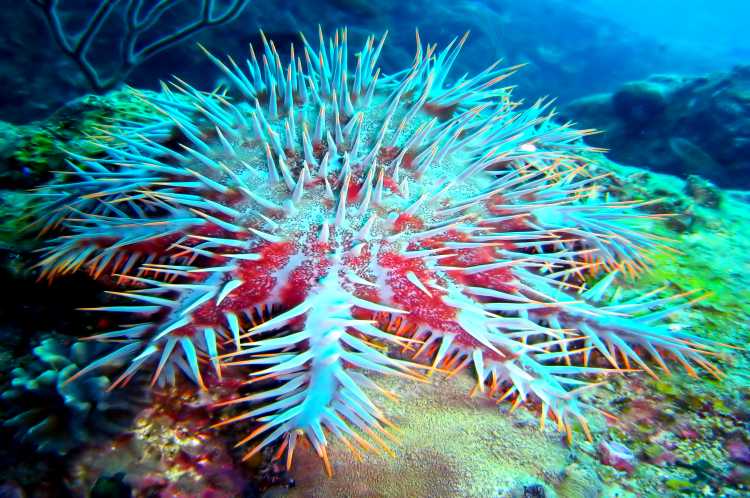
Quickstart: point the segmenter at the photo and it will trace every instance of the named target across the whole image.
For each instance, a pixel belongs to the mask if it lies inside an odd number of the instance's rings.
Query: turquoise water
[[[656,2],[645,0],[588,0],[578,3],[578,8],[585,12],[596,14],[614,20],[623,26],[657,40],[661,43],[689,52],[701,54],[718,69],[734,64],[746,63],[750,52],[750,38],[747,33],[746,20],[748,13],[748,6],[746,2],[735,0],[710,1],[704,0],[663,0]]]

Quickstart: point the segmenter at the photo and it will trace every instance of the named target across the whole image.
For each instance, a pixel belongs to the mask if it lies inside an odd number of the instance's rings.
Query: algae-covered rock
[[[693,486],[689,481],[687,481],[680,479],[669,479],[665,482],[665,486],[669,489],[675,491],[683,491],[687,490]]]
[[[558,495],[562,498],[596,498],[602,495],[602,484],[595,470],[591,468],[578,463],[573,463],[566,468],[564,478],[558,489]]]
[[[612,93],[581,98],[567,105],[562,112],[563,117],[575,121],[581,126],[604,130],[605,134],[588,136],[585,140],[592,145],[609,148],[609,157],[620,163],[638,165],[685,177],[691,174],[698,174],[725,188],[750,188],[750,70],[750,66],[739,66],[729,71],[698,76],[666,75],[653,75],[643,80],[626,83]]]
[[[84,156],[96,156],[101,150],[88,139],[92,136],[102,135],[102,131],[122,120],[136,120],[155,112],[152,108],[143,104],[132,91],[118,90],[102,96],[94,95],[87,95],[72,101],[61,108],[45,120],[19,126],[0,122],[0,180],[6,186],[31,187],[50,177],[53,171],[64,169],[64,161],[70,158],[71,153]]]
[[[208,429],[217,419],[218,411],[211,409],[212,405],[227,395],[227,385],[217,384],[207,392],[197,393],[183,386],[162,389],[154,395],[150,404],[137,413],[127,429],[128,437],[122,437],[87,446],[69,458],[67,484],[71,498],[94,498],[94,489],[99,489],[99,497],[119,497],[121,492],[131,492],[133,497],[206,498],[253,498],[259,496],[250,480],[249,466],[232,457],[231,448],[218,431]]]
[[[19,134],[18,127],[10,123],[0,121],[0,162],[5,160],[16,150],[19,139]]]
[[[691,175],[687,177],[685,189],[685,193],[695,200],[698,205],[710,208],[718,208],[721,203],[723,195],[721,191],[714,184],[707,180],[696,175]]]

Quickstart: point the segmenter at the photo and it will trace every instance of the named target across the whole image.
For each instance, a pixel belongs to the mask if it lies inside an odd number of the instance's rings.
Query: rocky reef
[[[551,424],[540,431],[535,414],[477,396],[468,399],[465,394],[477,382],[460,372],[449,382],[435,373],[428,384],[374,376],[383,389],[399,393],[396,400],[371,387],[365,389],[400,429],[394,432],[396,458],[363,453],[361,462],[344,444],[331,443],[330,453],[336,471],[332,479],[325,476],[314,448],[299,445],[291,472],[272,460],[274,451],[265,451],[242,463],[242,453],[232,448],[237,438],[233,430],[207,430],[223,418],[214,405],[238,388],[238,378],[226,377],[220,385],[207,375],[208,393],[194,391],[188,382],[161,390],[110,438],[87,440],[64,460],[52,455],[23,461],[34,445],[15,439],[15,430],[0,431],[4,448],[19,447],[24,451],[0,452],[2,491],[10,496],[173,496],[177,497],[288,496],[510,496],[515,497],[746,496],[750,480],[748,352],[740,349],[717,363],[726,375],[722,383],[678,373],[651,380],[633,372],[613,380],[604,374],[593,380],[607,380],[610,386],[594,391],[588,400],[619,417],[616,422],[597,415],[590,419],[592,442],[587,441],[581,425],[574,424],[572,443]],[[750,277],[750,224],[746,215],[750,200],[745,194],[720,189],[698,175],[683,179],[610,162],[598,153],[586,156],[594,175],[608,175],[600,194],[619,198],[662,199],[646,207],[650,214],[671,214],[649,228],[669,240],[682,254],[661,253],[641,279],[624,284],[624,297],[640,295],[662,285],[675,294],[701,288],[711,295],[691,308],[680,311],[676,323],[690,322],[701,336],[725,343],[743,345],[750,339]],[[23,230],[28,219],[19,207],[36,202],[24,189],[47,179],[67,153],[97,155],[86,138],[111,125],[113,116],[143,116],[144,106],[119,92],[88,99],[41,123],[21,127],[7,126],[13,138],[5,143],[2,163],[9,188],[4,193],[3,272],[15,288],[35,288],[31,250],[40,244]],[[106,325],[90,314],[67,315],[61,322],[44,318],[44,302],[27,309],[27,300],[38,299],[72,308],[70,293],[92,299],[104,284],[78,284],[53,286],[33,298],[28,292],[19,300],[24,309],[3,310],[3,323],[13,323],[3,334],[3,368],[0,379],[6,392],[14,376],[9,368],[21,355],[33,362],[33,337],[49,327],[70,336],[86,336]],[[20,158],[41,158],[30,172],[24,172]],[[659,108],[658,98],[643,105]]]
[[[680,374],[659,379],[630,379],[612,386],[606,395],[609,405],[621,421],[608,427],[608,438],[626,447],[633,456],[628,465],[622,467],[617,460],[608,461],[600,447],[583,449],[604,465],[598,472],[606,486],[637,496],[741,496],[747,492],[748,468],[745,455],[750,431],[750,375],[750,354],[742,349],[727,359],[722,368],[728,375],[721,384]],[[688,312],[689,319],[706,335],[744,347],[750,340],[750,298],[747,269],[750,265],[750,241],[745,234],[750,230],[750,222],[746,215],[749,200],[745,192],[721,190],[705,180],[694,176],[683,179],[638,168],[603,162],[604,167],[613,173],[611,189],[615,192],[625,190],[634,195],[658,196],[664,200],[652,209],[671,212],[676,215],[659,228],[658,233],[673,240],[681,255],[663,255],[654,262],[654,269],[644,278],[643,285],[667,284],[677,290],[693,287],[705,289],[712,296]]]
[[[714,54],[685,53],[642,36],[608,19],[594,16],[583,7],[555,0],[529,2],[460,0],[448,2],[384,0],[374,4],[361,0],[326,0],[322,2],[303,2],[292,0],[254,0],[236,20],[215,31],[209,30],[143,64],[133,72],[127,83],[142,88],[157,89],[156,82],[176,74],[189,79],[196,87],[207,88],[215,84],[216,73],[195,48],[196,41],[244,61],[248,42],[258,49],[262,43],[255,29],[260,26],[278,42],[280,50],[286,50],[291,42],[299,43],[299,31],[311,37],[318,25],[329,31],[342,26],[350,26],[352,39],[391,29],[392,39],[383,54],[384,69],[390,71],[400,68],[404,59],[411,56],[414,27],[419,27],[423,35],[445,45],[455,33],[470,30],[473,34],[468,47],[484,55],[458,62],[460,72],[483,70],[481,62],[503,57],[509,64],[527,63],[530,67],[517,78],[520,94],[532,99],[556,89],[554,93],[565,100],[608,88],[620,81],[655,71],[666,65],[676,70],[709,65]],[[84,77],[73,62],[61,54],[33,2],[23,1],[13,8],[0,11],[0,22],[5,28],[0,34],[0,83],[5,92],[0,98],[0,117],[14,123],[25,123],[46,117],[58,107],[90,90]],[[89,59],[105,68],[114,64],[112,53],[118,53],[122,34],[116,25],[107,24],[96,37]],[[92,14],[94,2],[58,2],[63,20]],[[162,33],[181,24],[192,11],[184,9],[161,20],[156,33]],[[581,78],[580,74],[596,74],[597,78]],[[126,2],[117,2],[117,10]]]
[[[691,174],[699,175],[725,188],[744,189],[750,188],[750,93],[750,66],[737,66],[732,71],[698,76],[689,76],[670,74],[652,76],[644,80],[629,82],[614,92],[593,95],[579,99],[564,107],[561,114],[582,126],[597,128],[602,134],[586,138],[590,144],[609,148],[608,157],[622,164],[640,165],[663,172],[685,177]]]

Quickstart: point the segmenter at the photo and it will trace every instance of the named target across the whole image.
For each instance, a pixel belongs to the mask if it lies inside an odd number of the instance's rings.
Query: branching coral
[[[388,420],[362,388],[375,385],[368,373],[395,374],[423,381],[432,372],[474,371],[477,391],[518,404],[532,400],[539,408],[542,425],[550,415],[570,437],[572,421],[578,420],[587,432],[584,411],[591,407],[580,395],[595,384],[582,376],[640,369],[656,375],[647,358],[667,372],[669,359],[721,376],[709,359],[717,354],[712,344],[662,320],[689,303],[689,295],[663,297],[654,293],[624,303],[605,299],[618,277],[642,272],[664,241],[637,228],[648,217],[637,209],[651,201],[609,201],[599,195],[599,178],[588,173],[580,138],[587,133],[554,123],[549,102],[539,101],[524,109],[501,83],[517,69],[492,65],[476,76],[448,77],[466,37],[441,50],[420,41],[411,67],[387,76],[375,68],[385,39],[368,38],[351,63],[346,29],[314,48],[306,39],[301,58],[292,47],[287,66],[273,43],[266,40],[260,57],[251,50],[246,70],[208,54],[232,84],[231,92],[201,92],[179,80],[148,101],[162,117],[123,127],[103,139],[104,158],[71,157],[71,171],[40,192],[47,199],[41,221],[47,231],[58,231],[39,266],[49,279],[83,269],[126,289],[111,292],[115,300],[100,311],[128,316],[124,327],[99,334],[94,339],[120,341],[118,349],[81,369],[79,377],[117,360],[129,363],[114,385],[124,384],[137,372],[148,367],[154,383],[173,382],[180,372],[204,389],[206,376],[220,376],[227,367],[245,372],[251,388],[266,379],[272,386],[222,404],[249,407],[220,425],[248,419],[256,427],[237,444],[254,443],[246,458],[273,444],[289,466],[300,437],[307,438],[330,470],[326,448],[330,434],[352,448],[388,450]]]
[[[121,433],[127,428],[134,411],[143,402],[143,391],[135,395],[132,388],[128,391],[109,391],[110,380],[106,375],[90,376],[71,383],[66,382],[74,373],[86,365],[106,348],[99,344],[78,342],[69,348],[52,339],[46,339],[33,350],[36,361],[27,368],[15,368],[12,373],[11,387],[2,393],[2,398],[10,407],[10,411],[14,416],[5,421],[4,425],[15,428],[21,440],[33,444],[40,452],[64,455],[71,450],[102,436],[113,436]]]

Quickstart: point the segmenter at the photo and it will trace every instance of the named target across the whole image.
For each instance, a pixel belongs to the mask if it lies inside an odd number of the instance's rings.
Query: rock
[[[705,207],[716,209],[720,206],[722,198],[721,190],[717,188],[714,184],[707,180],[696,175],[689,175],[686,181],[685,193],[694,199],[698,205]]]
[[[636,457],[628,448],[620,443],[612,441],[602,441],[598,447],[599,454],[601,463],[626,472],[629,474],[633,472],[636,462]]]
[[[669,147],[671,151],[683,164],[683,170],[708,176],[721,169],[721,167],[710,154],[688,139],[681,137],[673,137],[668,140]]]
[[[566,105],[564,109],[565,117],[573,119],[578,122],[580,128],[588,125],[588,123],[597,123],[597,128],[608,135],[610,131],[608,127],[620,123],[615,112],[611,93],[598,93],[591,95],[579,98]]]
[[[728,482],[738,485],[750,486],[750,466],[739,464],[732,468],[732,469],[726,478]]]
[[[655,75],[640,81],[630,82],[610,94],[598,94],[576,100],[563,108],[560,118],[574,120],[580,127],[602,129],[606,134],[588,136],[586,140],[590,145],[609,148],[609,158],[621,163],[646,166],[655,170],[684,176],[698,174],[722,187],[736,189],[750,189],[750,74],[750,66],[739,66],[730,71],[699,76]]]
[[[524,491],[523,498],[545,498],[546,494],[544,486],[539,484],[532,484],[534,485],[524,486]]]
[[[132,120],[155,111],[142,102],[132,92],[122,91],[113,91],[103,96],[87,95],[70,101],[44,120],[17,126],[8,123],[0,122],[0,182],[5,188],[24,189],[32,188],[49,179],[55,171],[66,169],[65,161],[69,153],[78,154],[88,157],[95,157],[102,149],[86,137],[99,134],[101,130],[122,120]]]
[[[24,498],[27,496],[26,494],[18,483],[11,481],[4,481],[0,486],[0,498]]]
[[[574,463],[565,468],[564,478],[557,490],[560,498],[597,498],[601,496],[602,492],[602,483],[597,474],[594,470],[579,463]]]
[[[132,490],[123,480],[125,476],[122,472],[111,476],[102,476],[97,480],[90,493],[90,498],[128,498],[132,497]]]
[[[20,136],[17,126],[0,120],[0,162],[6,161],[16,149]]]
[[[743,440],[739,437],[733,437],[727,441],[726,449],[729,454],[731,459],[742,464],[750,465],[750,446]]]
[[[662,86],[649,81],[641,81],[627,83],[611,97],[614,111],[619,118],[633,126],[639,126],[652,120],[663,112],[667,108],[668,102],[666,94]]]

